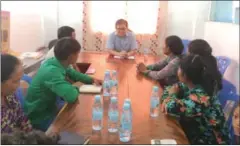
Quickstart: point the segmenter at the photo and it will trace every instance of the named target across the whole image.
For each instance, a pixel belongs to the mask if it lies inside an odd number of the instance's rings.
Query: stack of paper
[[[39,52],[25,52],[21,54],[19,58],[23,59],[26,58],[31,58],[36,59],[40,58],[43,54]]]
[[[80,93],[101,93],[102,87],[101,86],[91,85],[82,85],[79,89]]]
[[[115,59],[124,59],[123,57],[119,56],[114,56]],[[130,59],[131,60],[135,59],[135,57],[134,56],[130,56],[125,59]]]

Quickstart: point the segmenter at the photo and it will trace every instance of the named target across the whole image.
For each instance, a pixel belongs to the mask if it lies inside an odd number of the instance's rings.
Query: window
[[[212,1],[211,8],[211,13],[210,20],[213,21],[221,22],[234,23],[238,23],[239,25],[239,1]]]
[[[91,27],[94,32],[98,32],[99,31],[105,33],[109,33],[114,31],[115,29],[115,24],[116,20],[122,18],[127,20],[129,24],[129,27],[133,32],[138,33],[150,34],[154,34],[156,30],[157,20],[158,15],[159,1],[92,1],[91,3],[90,16],[90,21]]]

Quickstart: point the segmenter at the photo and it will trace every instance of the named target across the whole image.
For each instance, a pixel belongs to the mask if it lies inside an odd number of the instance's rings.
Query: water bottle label
[[[118,120],[118,112],[110,112],[109,115],[110,120],[114,122],[117,122]]]
[[[124,130],[131,130],[132,128],[132,126],[130,122],[122,122],[121,125],[121,129]]]
[[[159,102],[158,100],[153,100],[155,99],[151,100],[151,108],[156,108],[158,106]]]
[[[93,120],[101,120],[103,116],[103,115],[102,111],[93,111]]]

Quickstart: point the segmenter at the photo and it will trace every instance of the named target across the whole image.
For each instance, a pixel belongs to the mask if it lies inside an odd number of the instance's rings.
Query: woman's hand
[[[180,90],[178,84],[175,84],[168,90],[169,94],[169,95],[174,94],[178,94]]]
[[[170,97],[169,97],[165,99],[161,105],[161,111],[166,114],[167,114],[167,106],[166,105],[168,101],[169,103]]]
[[[142,63],[141,63],[137,65],[137,68],[139,72],[143,73],[147,71],[147,67]]]

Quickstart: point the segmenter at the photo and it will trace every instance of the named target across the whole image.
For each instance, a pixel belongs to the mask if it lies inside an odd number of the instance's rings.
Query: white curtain
[[[116,20],[122,18],[127,20],[129,24],[129,28],[134,32],[136,33],[147,34],[153,34],[156,32],[156,28],[158,15],[159,1],[91,1],[91,12],[90,10],[91,16],[90,14],[91,27],[94,32],[98,32],[99,31],[107,34],[114,31],[115,29],[115,25]]]

